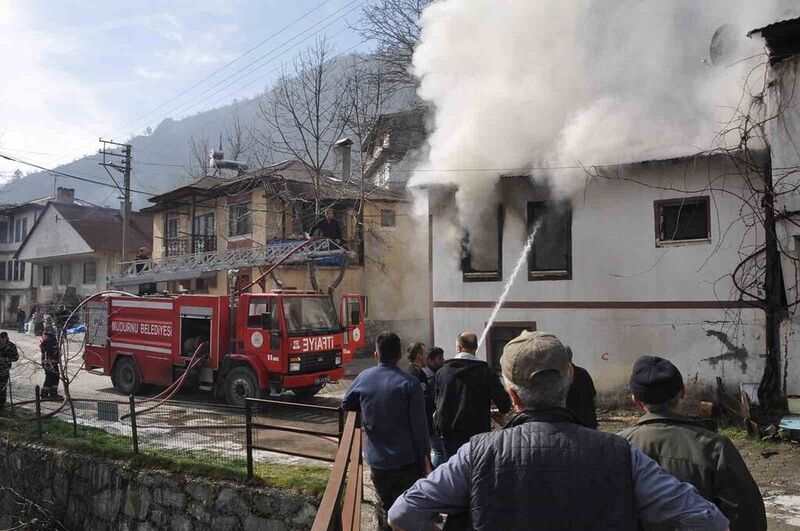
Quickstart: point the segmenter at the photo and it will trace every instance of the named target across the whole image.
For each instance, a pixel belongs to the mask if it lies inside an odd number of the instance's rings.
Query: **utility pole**
[[[131,212],[130,184],[131,172],[132,146],[128,144],[117,143],[112,141],[107,141],[100,138],[99,141],[103,144],[103,148],[98,152],[103,155],[103,161],[98,164],[104,167],[114,183],[123,195],[123,207],[121,213],[123,221],[122,244],[122,262],[127,261],[128,253],[128,231]],[[121,187],[108,168],[114,169],[123,174],[123,186]],[[106,157],[119,157],[122,159],[118,161]],[[118,153],[113,150],[121,147],[121,153]]]

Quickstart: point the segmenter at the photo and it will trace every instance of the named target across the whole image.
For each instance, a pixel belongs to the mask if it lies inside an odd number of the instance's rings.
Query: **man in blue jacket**
[[[343,399],[342,408],[349,411],[360,411],[366,438],[364,457],[371,470],[372,481],[385,513],[401,494],[430,471],[428,431],[422,385],[417,378],[399,369],[397,364],[401,356],[401,340],[394,332],[383,332],[376,340],[375,358],[379,361],[378,365],[364,371],[358,375]],[[384,522],[383,529],[391,529]]]

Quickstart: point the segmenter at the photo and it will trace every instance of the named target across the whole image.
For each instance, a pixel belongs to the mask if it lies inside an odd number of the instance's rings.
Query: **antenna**
[[[727,66],[733,62],[741,46],[741,36],[737,27],[730,23],[726,23],[718,27],[711,39],[709,50],[710,61],[713,66]]]

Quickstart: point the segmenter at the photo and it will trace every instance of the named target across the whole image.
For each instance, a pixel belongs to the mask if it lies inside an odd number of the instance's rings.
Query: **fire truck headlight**
[[[335,358],[335,365],[341,365],[342,361],[342,357],[341,355],[337,355]]]
[[[300,371],[301,367],[301,364],[298,362],[294,362],[296,363],[290,363],[289,366],[289,371],[293,372],[296,371]]]

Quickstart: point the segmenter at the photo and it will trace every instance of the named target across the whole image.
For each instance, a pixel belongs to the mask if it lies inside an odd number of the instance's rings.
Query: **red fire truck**
[[[263,293],[243,293],[232,300],[227,296],[199,295],[173,295],[145,297],[108,296],[88,303],[85,367],[111,377],[114,387],[125,394],[136,394],[144,384],[168,386],[182,376],[201,344],[208,355],[193,369],[200,389],[211,391],[233,405],[243,405],[246,398],[290,390],[300,398],[311,398],[327,384],[342,378],[347,364],[357,349],[364,346],[364,300],[360,295],[344,294],[340,301],[340,317],[336,311],[331,296],[314,292],[284,289]]]

